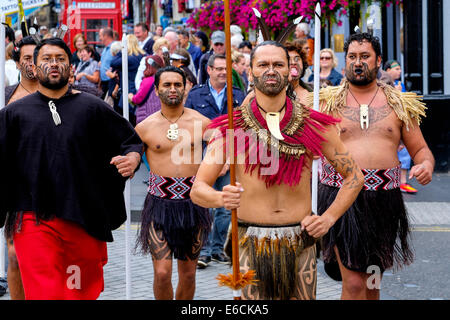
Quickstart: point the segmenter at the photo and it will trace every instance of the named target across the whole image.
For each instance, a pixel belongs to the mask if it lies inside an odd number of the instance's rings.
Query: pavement
[[[420,231],[429,228],[450,230],[450,195],[448,191],[450,184],[450,175],[447,173],[433,174],[433,181],[427,186],[421,186],[414,182],[410,183],[420,191],[416,195],[404,195],[405,202],[412,221],[412,229]],[[126,300],[125,277],[125,228],[122,226],[113,232],[114,242],[108,244],[108,252],[109,260],[104,268],[105,290],[100,296],[98,300]],[[220,287],[216,279],[217,275],[231,273],[231,266],[212,262],[206,269],[197,269],[196,282],[196,289],[194,300],[232,300],[231,289],[224,287]],[[131,300],[154,300],[152,285],[153,281],[153,272],[152,261],[150,257],[132,253],[130,261],[131,271]],[[133,249],[138,229],[139,216],[143,205],[146,194],[146,186],[142,181],[149,177],[146,168],[142,165],[131,182],[131,231],[128,235],[129,247]],[[323,267],[323,263],[319,258],[318,263],[317,290],[317,300],[340,300],[341,288],[341,282],[337,282],[329,278],[325,273]],[[175,288],[178,280],[176,263],[174,259],[172,277],[172,283]],[[381,290],[381,300],[387,300],[399,299]],[[393,274],[388,271],[382,282],[389,279]],[[8,292],[0,300],[9,300]],[[448,268],[448,262],[444,263]]]

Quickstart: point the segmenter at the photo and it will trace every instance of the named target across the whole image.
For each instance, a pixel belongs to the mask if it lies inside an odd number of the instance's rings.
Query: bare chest
[[[370,106],[365,110],[361,107],[351,106],[344,107],[341,111],[341,121],[340,125],[341,137],[343,141],[354,138],[359,137],[384,138],[390,139],[400,136],[401,123],[396,114],[391,107],[386,104],[384,105],[374,107]]]

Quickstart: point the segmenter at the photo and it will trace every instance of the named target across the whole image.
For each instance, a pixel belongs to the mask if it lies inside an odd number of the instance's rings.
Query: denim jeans
[[[231,211],[222,208],[209,209],[211,216],[212,214],[213,222],[212,229],[206,242],[200,252],[200,256],[210,256],[213,254],[218,254],[223,253],[224,244],[227,236],[229,226],[231,219]],[[230,184],[230,176],[229,171],[223,176],[218,178],[215,183],[213,187],[218,191],[222,191],[223,187]]]

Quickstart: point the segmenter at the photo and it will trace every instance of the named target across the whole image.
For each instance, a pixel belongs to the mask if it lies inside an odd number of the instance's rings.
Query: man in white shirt
[[[142,49],[149,55],[153,54],[153,50],[152,49],[154,42],[153,37],[145,23],[140,23],[134,26],[134,35],[137,37],[139,46]]]

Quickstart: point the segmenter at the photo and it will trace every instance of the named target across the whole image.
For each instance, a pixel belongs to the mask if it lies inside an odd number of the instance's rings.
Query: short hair
[[[304,75],[309,65],[308,65],[306,52],[303,49],[303,47],[299,41],[295,41],[289,42],[289,41],[284,44],[285,47],[288,52],[293,51],[297,52],[300,56],[302,60],[302,73],[299,78],[303,78]]]
[[[3,24],[5,27],[5,38],[9,40],[9,42],[15,42],[15,33],[13,29],[8,25],[4,23]],[[2,40],[4,39],[0,40],[0,41],[4,41]]]
[[[232,62],[234,63],[238,63],[241,59],[245,59],[245,58],[244,54],[236,50],[232,50],[231,57]]]
[[[70,65],[72,63],[70,62],[72,54],[69,47],[67,45],[62,39],[55,37],[51,38],[45,39],[38,44],[34,50],[33,59],[35,65],[36,65],[39,52],[43,46],[48,45],[56,46],[61,48],[66,52],[68,59]]]
[[[158,88],[159,86],[160,78],[163,73],[168,72],[173,72],[181,75],[183,79],[183,85],[186,86],[186,76],[184,72],[180,69],[173,66],[167,66],[159,69],[158,70],[155,75],[155,81],[154,79],[155,88]]]
[[[19,62],[20,58],[21,48],[26,45],[31,45],[36,46],[36,44],[32,37],[31,36],[27,36],[23,38],[14,46],[12,54],[12,58],[15,62]]]
[[[168,40],[162,37],[155,40],[155,41],[153,45],[152,49],[154,53],[159,50],[162,46],[167,46],[169,45]]]
[[[142,22],[137,24],[136,23],[135,27],[141,27],[142,29],[143,30],[148,32],[149,30],[148,26],[144,23]]]
[[[6,53],[5,54],[5,58],[6,60],[10,60],[13,59],[13,49],[14,45],[11,41],[10,44],[9,42],[5,49]]]
[[[284,46],[280,43],[272,40],[268,40],[260,43],[256,46],[253,49],[250,55],[250,67],[254,66],[253,65],[254,56],[258,48],[263,47],[261,46],[266,46],[270,45],[281,48],[282,49],[285,51],[286,57],[288,64],[289,67],[290,65],[290,60],[288,51],[285,46]]]
[[[249,48],[251,51],[253,48],[253,47],[250,41],[244,40],[246,41],[243,41],[239,44],[238,49],[241,49],[245,47]]]
[[[179,48],[174,51],[174,53],[182,56],[187,60],[182,60],[182,65],[189,66],[191,62],[190,55],[188,51],[186,49],[182,48]]]
[[[108,27],[106,28],[104,28],[102,34],[104,35],[102,36],[107,36],[112,39],[114,39],[114,33],[112,29]]]
[[[348,38],[344,44],[344,47],[345,57],[347,57],[349,47],[352,42],[356,41],[361,42],[366,41],[370,43],[371,43],[372,47],[375,52],[377,59],[382,54],[381,50],[381,46],[379,38],[369,33],[354,33]]]
[[[180,30],[176,33],[178,33],[178,35],[182,35],[184,37],[189,39],[190,37],[190,35],[188,31],[186,30]]]
[[[79,50],[82,51],[84,50],[91,54],[91,57],[94,57],[95,52],[93,48],[91,46],[87,45],[81,49]]]
[[[333,68],[336,68],[338,64],[338,60],[333,50],[329,48],[325,48],[320,51],[320,54],[324,53],[328,53],[330,54],[333,61]]]
[[[226,56],[222,54],[214,54],[210,56],[208,60],[207,65],[211,67],[214,67],[215,61],[217,59],[225,59],[226,61]]]

